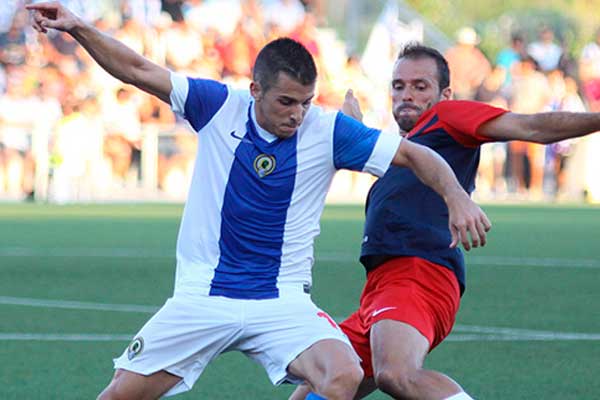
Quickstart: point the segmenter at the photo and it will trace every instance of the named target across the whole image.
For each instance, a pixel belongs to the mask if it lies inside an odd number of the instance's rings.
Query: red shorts
[[[370,342],[370,329],[373,324],[384,319],[404,322],[418,330],[430,342],[429,352],[448,336],[453,326],[460,302],[460,289],[455,275],[450,269],[417,257],[399,257],[388,261],[368,273],[367,280],[361,297],[359,310],[354,313],[340,325],[350,340],[354,348],[362,360],[362,365],[366,377],[373,376]]]

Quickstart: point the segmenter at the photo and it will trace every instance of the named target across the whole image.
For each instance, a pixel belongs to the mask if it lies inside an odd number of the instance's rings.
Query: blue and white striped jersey
[[[253,108],[253,101],[248,91],[238,91],[215,81],[189,78],[172,72],[171,77],[173,88],[170,98],[173,110],[187,119],[198,134],[198,147],[193,176],[181,223],[177,245],[176,292],[199,293],[243,299],[259,299],[276,298],[286,285],[311,284],[314,239],[319,233],[319,222],[328,188],[337,169],[342,168],[368,172],[381,177],[387,170],[399,144],[400,136],[383,134],[339,113],[327,112],[316,106],[311,107],[296,134],[288,139],[277,138],[257,126]]]

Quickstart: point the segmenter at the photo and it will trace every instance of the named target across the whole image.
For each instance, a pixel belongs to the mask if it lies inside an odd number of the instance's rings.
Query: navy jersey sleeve
[[[199,131],[207,124],[223,105],[227,98],[228,92],[227,86],[214,80],[191,78],[176,74],[172,74],[171,80],[173,88],[170,98],[173,111],[181,115],[188,120],[195,131]]]
[[[359,171],[363,170],[372,153],[381,131],[375,129],[369,128],[356,120],[338,112],[336,117],[333,135],[333,153],[334,165],[336,169],[347,169]]]

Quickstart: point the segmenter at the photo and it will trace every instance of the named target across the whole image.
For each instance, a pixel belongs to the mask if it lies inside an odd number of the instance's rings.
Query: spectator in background
[[[114,98],[104,105],[104,110],[106,134],[104,141],[104,150],[106,157],[110,160],[112,171],[115,176],[123,181],[127,181],[130,170],[134,169],[139,178],[141,155],[141,132],[140,109],[141,101],[138,93],[134,94],[130,88],[126,87],[121,87],[115,94]]]
[[[23,29],[26,24],[26,16],[28,15],[21,10],[16,13],[8,31],[6,32],[0,32],[0,63],[16,65],[23,65],[26,60],[26,37],[24,29]]]
[[[194,61],[202,57],[203,53],[202,41],[199,39],[197,34],[192,28],[186,20],[180,21],[173,21],[169,29],[165,31],[164,36],[166,48],[166,59],[168,67],[178,70],[187,70]]]
[[[544,179],[547,190],[554,198],[559,197],[562,193],[565,183],[565,169],[568,159],[572,155],[577,139],[568,139],[546,146]],[[555,70],[548,74],[548,81],[552,97],[548,108],[552,111],[584,112],[586,109],[582,99],[579,95],[576,81],[559,70]]]
[[[94,115],[89,112],[82,112],[84,108],[90,110],[90,103],[96,101],[90,98],[82,100],[73,98],[63,103],[63,116],[57,125],[52,138],[51,152],[54,163],[52,176],[51,195],[52,200],[61,203],[65,203],[82,200],[89,196],[91,190],[90,185],[98,181],[90,174],[94,166],[99,164],[100,156],[94,157],[102,147],[102,129],[93,122]]]
[[[123,12],[122,13],[126,18],[135,20],[138,24],[146,26],[154,25],[160,16],[162,4],[161,5],[161,0],[128,0],[122,3]]]
[[[545,25],[540,28],[538,41],[534,41],[527,46],[527,51],[537,62],[541,71],[544,72],[548,72],[558,68],[563,51],[561,47],[554,42],[555,36],[553,31],[549,26]]]
[[[491,70],[491,65],[485,56],[476,46],[479,42],[478,36],[475,30],[470,27],[462,27],[457,33],[457,45],[449,49],[445,55],[449,65],[452,76],[452,90],[456,99],[473,99],[477,89]]]
[[[579,74],[583,87],[584,93],[589,105],[590,111],[600,111],[600,28],[598,28],[595,35],[595,40],[585,45],[581,53]]]
[[[35,99],[24,84],[24,73],[15,66],[11,66],[8,70],[6,92],[0,95],[0,150],[2,154],[1,158],[3,164],[1,168],[4,172],[5,192],[12,197],[23,197],[32,199],[35,164],[31,151],[32,113],[36,108]]]
[[[271,0],[266,3],[264,10],[265,20],[266,23],[278,26],[283,34],[286,35],[290,34],[303,21],[305,14],[305,8],[299,0]]]
[[[481,147],[480,167],[477,171],[478,176],[477,181],[477,195],[485,194],[494,196],[506,192],[505,167],[508,146],[506,142],[485,143]],[[494,68],[489,76],[485,78],[483,82],[478,89],[475,96],[475,100],[483,102],[496,107],[508,109],[508,99],[509,93],[507,93],[506,78],[508,73],[504,66],[497,66]]]
[[[544,111],[549,103],[551,98],[548,81],[545,75],[538,70],[538,64],[532,56],[528,56],[517,64],[514,70],[510,109],[516,113],[531,114]],[[510,166],[511,182],[519,194],[525,194],[527,188],[536,196],[540,196],[542,192],[545,145],[515,141],[510,141],[509,146],[510,156],[509,160]]]
[[[182,8],[185,1],[181,0],[161,0],[162,6],[162,10],[170,14],[174,22],[180,22],[184,20],[183,10]]]
[[[499,52],[496,58],[496,65],[505,69],[506,72],[505,85],[510,85],[512,81],[512,70],[514,67],[526,54],[524,38],[520,32],[515,32],[511,35],[510,46],[503,49]]]

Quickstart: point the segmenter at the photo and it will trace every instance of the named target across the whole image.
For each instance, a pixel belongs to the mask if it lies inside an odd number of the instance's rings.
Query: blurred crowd
[[[167,105],[108,76],[69,35],[55,32],[42,36],[29,27],[29,16],[20,0],[10,0],[0,11],[0,197],[33,198],[37,180],[49,177],[48,197],[57,202],[90,200],[104,197],[113,190],[136,187],[144,180],[143,171],[151,171],[157,189],[177,198],[186,193],[196,144],[185,123],[178,120]],[[235,87],[247,88],[250,81],[251,67],[259,49],[270,40],[282,36],[289,36],[303,43],[314,54],[319,70],[317,104],[334,109],[341,106],[346,89],[352,87],[361,102],[368,124],[381,127],[393,126],[388,95],[374,90],[362,68],[358,56],[347,53],[345,45],[326,24],[322,1],[278,0],[94,0],[84,1],[70,0],[63,3],[105,32],[159,64],[190,75],[221,80]],[[470,28],[462,28],[457,35],[457,45],[447,51],[456,98],[479,100],[524,113],[548,110],[600,110],[600,32],[595,41],[587,45],[577,61],[568,57],[564,47],[556,43],[552,30],[546,27],[540,30],[540,38],[530,42],[517,33],[492,63],[479,51],[477,34]],[[561,192],[563,166],[573,150],[573,143],[566,142],[550,146],[527,145],[520,143],[496,144],[484,149],[479,185],[491,193],[554,194]],[[155,168],[142,168],[149,145],[156,147]],[[365,186],[352,177],[350,185]]]
[[[494,60],[489,60],[478,48],[478,35],[471,27],[460,28],[456,36],[456,45],[445,53],[451,69],[452,85],[455,98],[477,100],[508,109],[518,113],[532,113],[548,111],[600,111],[600,30],[597,31],[595,40],[586,45],[578,58],[571,57],[565,42],[557,40],[553,31],[549,26],[541,26],[535,39],[530,41],[520,32],[513,32],[509,44],[499,52]],[[565,167],[575,148],[575,141],[569,140],[547,146],[516,141],[486,145],[483,149],[478,187],[491,193],[509,193],[536,198],[560,196],[565,185]]]

